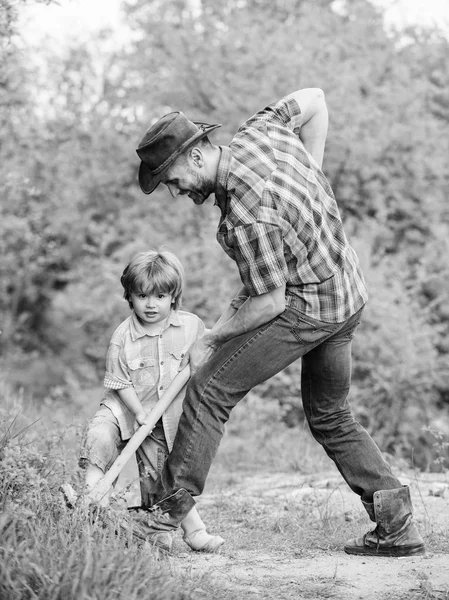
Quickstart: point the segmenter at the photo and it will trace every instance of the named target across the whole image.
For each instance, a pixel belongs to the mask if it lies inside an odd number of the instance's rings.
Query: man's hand
[[[195,341],[190,347],[182,361],[179,370],[182,370],[188,363],[190,366],[191,374],[195,373],[201,365],[207,361],[213,354],[216,348],[209,337],[207,332],[203,337]]]

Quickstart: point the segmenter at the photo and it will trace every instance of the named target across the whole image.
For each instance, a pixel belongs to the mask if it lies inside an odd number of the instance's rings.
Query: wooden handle
[[[160,418],[174,399],[186,384],[190,376],[190,367],[187,365],[172,381],[166,391],[149,414],[148,422],[137,429],[111,467],[87,495],[88,499],[95,502],[100,502],[103,497],[107,494],[113,483],[143,441],[151,432]]]

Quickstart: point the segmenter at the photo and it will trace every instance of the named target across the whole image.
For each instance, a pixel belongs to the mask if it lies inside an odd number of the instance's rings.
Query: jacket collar
[[[132,340],[134,341],[147,335],[150,337],[153,337],[159,334],[152,334],[147,332],[139,320],[134,310],[131,316],[130,331]],[[180,326],[181,324],[179,317],[178,312],[172,309],[165,326],[164,331],[171,326]]]

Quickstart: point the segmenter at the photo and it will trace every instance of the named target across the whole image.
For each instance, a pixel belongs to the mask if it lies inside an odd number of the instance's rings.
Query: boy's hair
[[[172,295],[174,310],[179,309],[181,305],[184,280],[184,270],[178,258],[172,253],[168,251],[156,251],[153,250],[137,254],[129,263],[124,270],[120,280],[124,290],[124,298],[128,301],[130,308],[133,308],[131,297],[131,293],[167,293]]]

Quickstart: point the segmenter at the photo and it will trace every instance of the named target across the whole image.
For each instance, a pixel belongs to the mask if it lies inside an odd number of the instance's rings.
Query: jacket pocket
[[[175,377],[179,371],[180,366],[181,362],[185,355],[185,352],[178,350],[170,350],[170,375],[171,381]]]
[[[136,386],[152,386],[156,385],[156,362],[154,358],[150,357],[143,357],[129,361],[129,370],[132,382]]]

